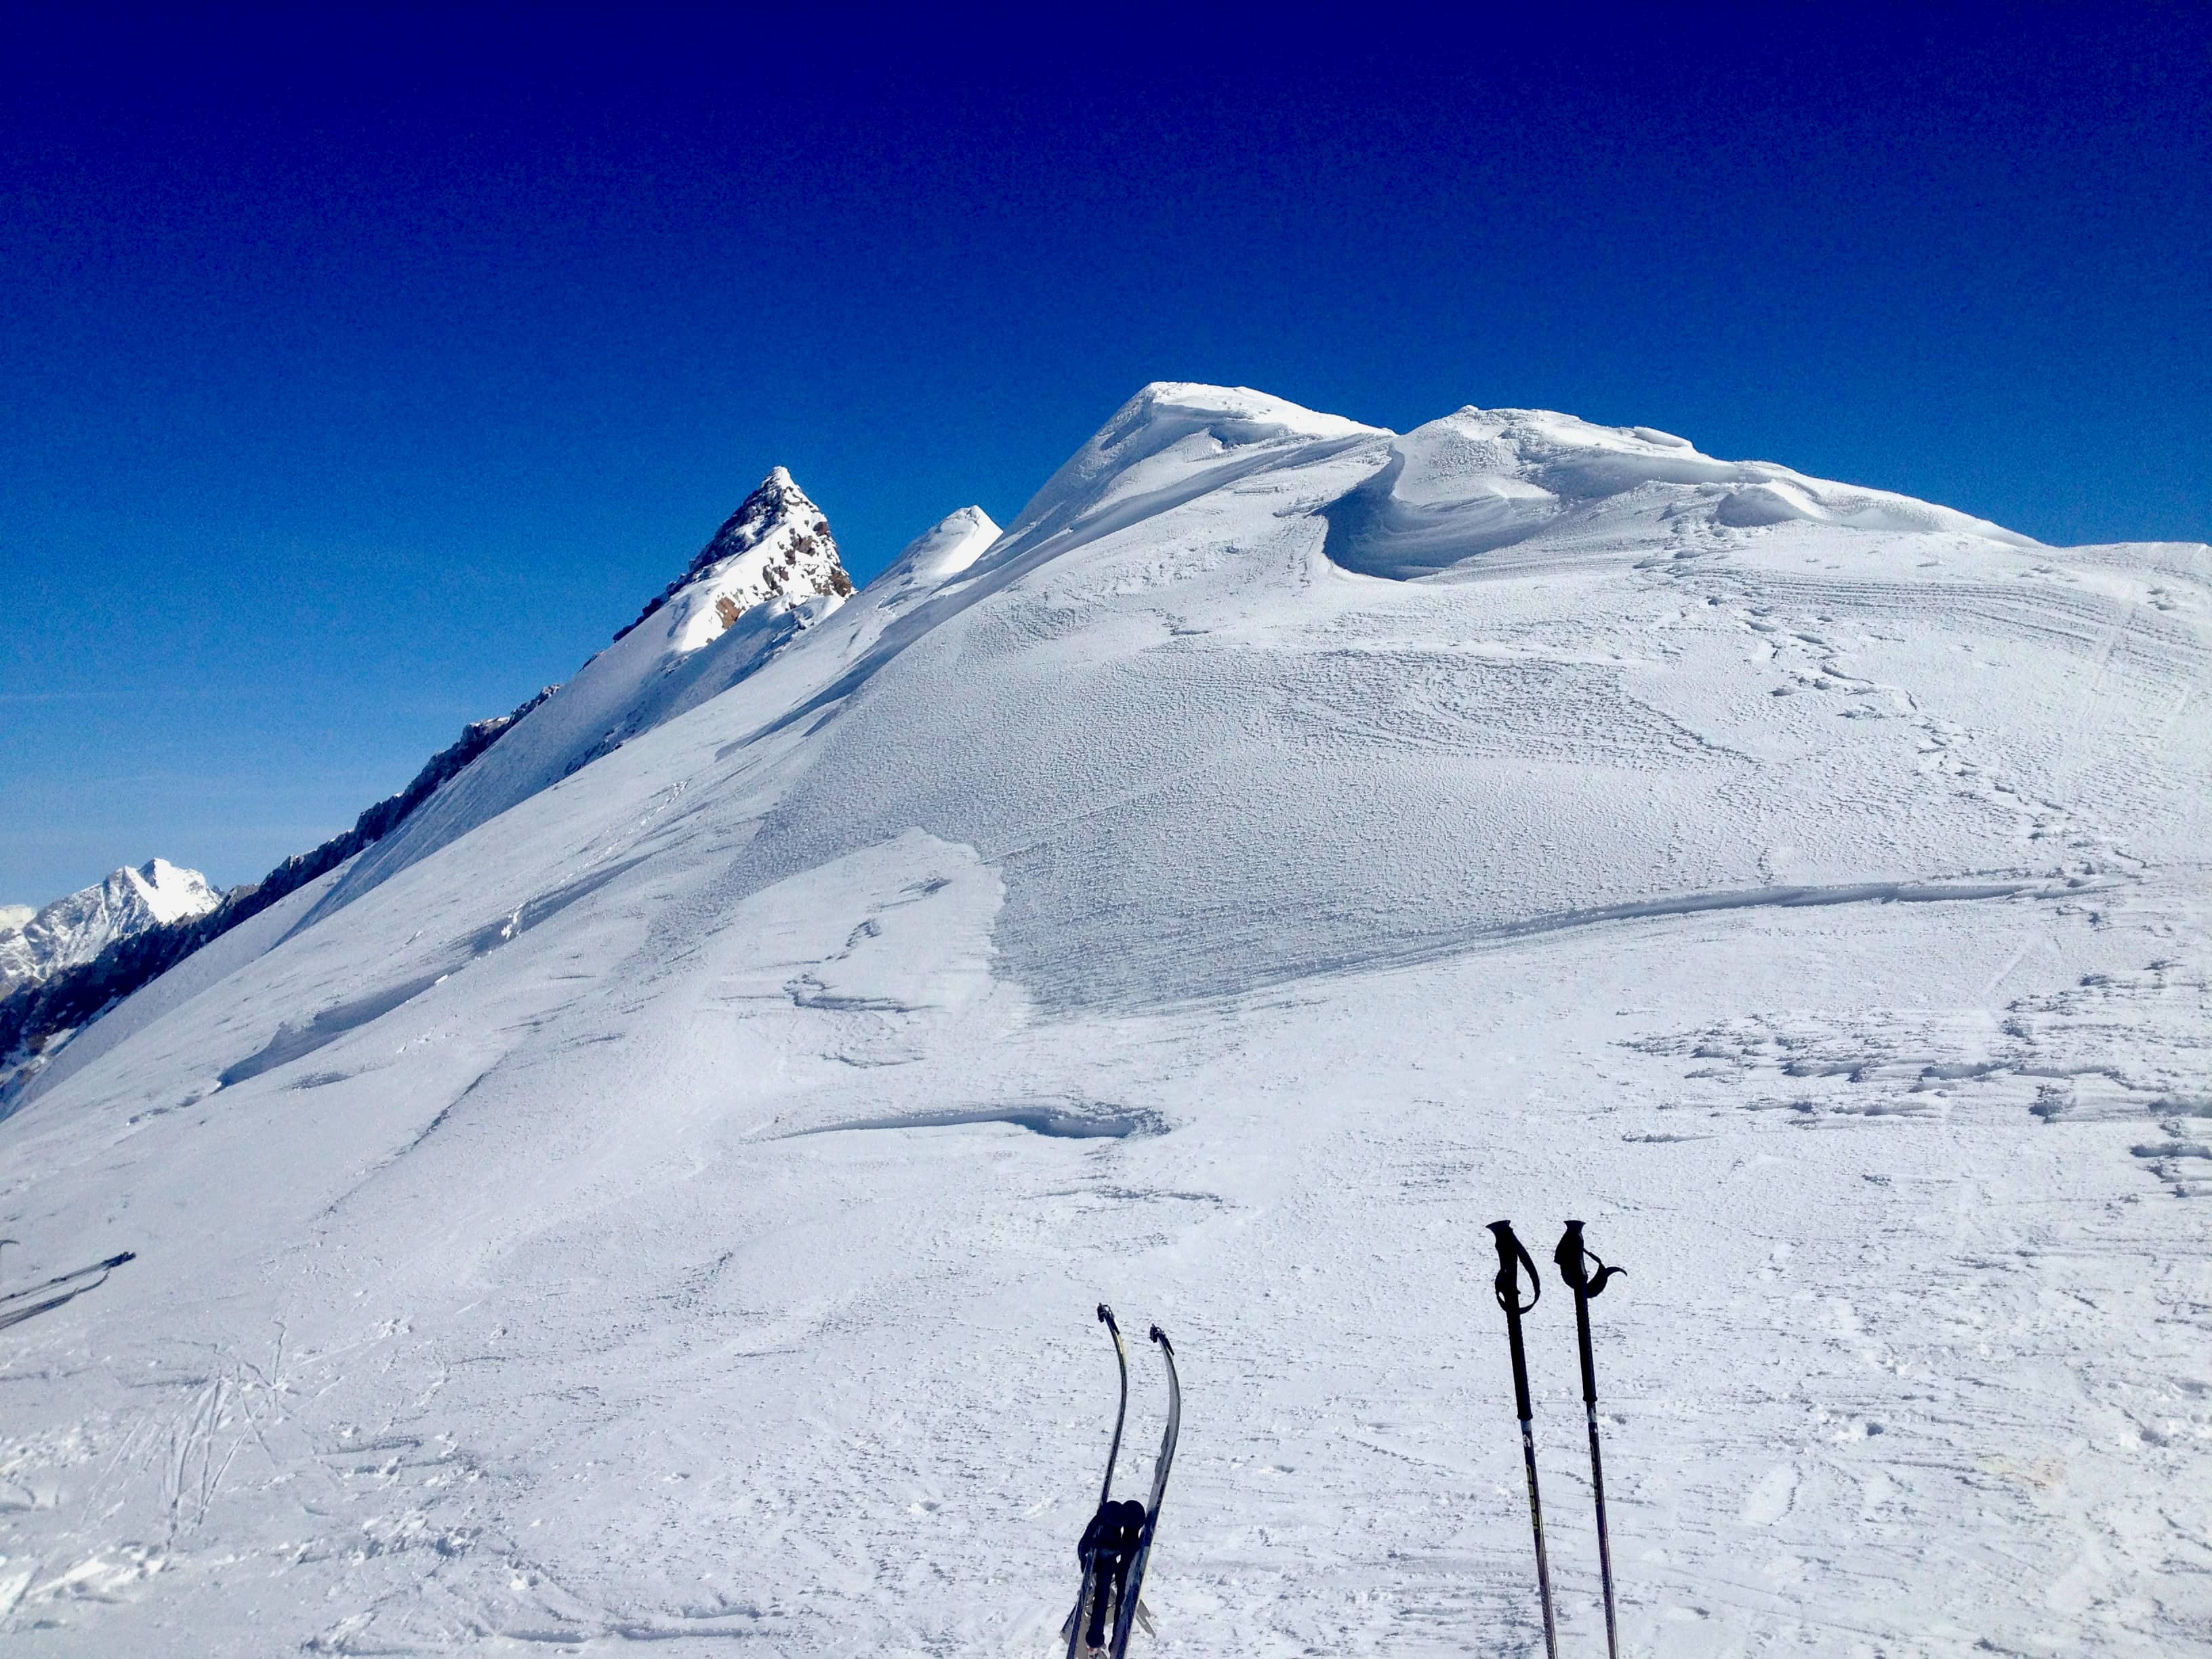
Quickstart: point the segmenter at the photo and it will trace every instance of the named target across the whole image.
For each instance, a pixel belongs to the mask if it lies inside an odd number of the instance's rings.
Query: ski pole
[[[1575,1294],[1583,1397],[1585,1401],[1609,1656],[1618,1659],[1614,1595],[1605,1503],[1588,1302],[1600,1294],[1609,1279],[1626,1271],[1606,1265],[1583,1242],[1581,1220],[1568,1220],[1554,1260]],[[1588,1273],[1585,1261],[1598,1264],[1595,1275]]]
[[[1537,1468],[1533,1448],[1532,1416],[1521,1321],[1523,1315],[1536,1306],[1540,1296],[1540,1280],[1532,1261],[1513,1232],[1510,1220],[1489,1224],[1497,1243],[1500,1267],[1493,1284],[1497,1299],[1507,1319],[1517,1416],[1519,1419],[1534,1539],[1547,1659],[1558,1659],[1556,1632],[1539,1495]],[[1526,1267],[1532,1289],[1527,1305],[1518,1299],[1518,1270]]]

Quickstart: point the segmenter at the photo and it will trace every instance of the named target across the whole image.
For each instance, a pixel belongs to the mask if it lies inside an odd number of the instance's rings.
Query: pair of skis
[[[1490,1224],[1500,1260],[1493,1289],[1507,1322],[1517,1417],[1519,1420],[1534,1537],[1547,1659],[1557,1659],[1558,1645],[1532,1434],[1532,1414],[1521,1321],[1540,1301],[1541,1279],[1508,1220]],[[1583,1242],[1581,1220],[1569,1220],[1553,1258],[1576,1298],[1582,1378],[1587,1419],[1608,1650],[1611,1659],[1618,1659],[1617,1625],[1602,1477],[1589,1306],[1609,1279],[1626,1271],[1605,1265]],[[1531,1288],[1526,1304],[1520,1300],[1519,1273],[1525,1267]],[[1589,1263],[1596,1263],[1596,1273],[1589,1273]]]
[[[100,1288],[114,1269],[136,1259],[136,1252],[125,1251],[88,1267],[55,1276],[41,1284],[0,1295],[0,1328],[7,1328],[63,1305],[85,1292]],[[49,1291],[54,1293],[24,1306],[27,1299]],[[16,1243],[12,1239],[0,1239],[0,1244]]]
[[[1110,1494],[1127,1405],[1128,1376],[1125,1346],[1111,1309],[1102,1302],[1097,1314],[1114,1341],[1120,1376],[1120,1399],[1098,1508],[1078,1547],[1083,1573],[1079,1599],[1063,1629],[1066,1659],[1103,1654],[1110,1659],[1125,1659],[1133,1626],[1141,1619],[1149,1632],[1152,1624],[1140,1601],[1140,1592],[1180,1430],[1180,1387],[1172,1346],[1165,1333],[1153,1324],[1149,1336],[1161,1349],[1167,1369],[1170,1393],[1168,1417],[1148,1504],[1114,1501]]]

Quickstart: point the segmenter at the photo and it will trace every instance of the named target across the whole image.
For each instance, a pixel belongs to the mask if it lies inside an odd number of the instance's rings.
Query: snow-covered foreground
[[[2200,545],[2047,550],[1954,514],[1549,416],[1468,411],[1399,439],[1241,392],[1168,387],[1135,401],[971,564],[970,519],[769,651],[747,678],[451,841],[300,893],[46,1076],[0,1133],[7,1286],[136,1249],[100,1288],[0,1333],[0,1631],[24,1654],[718,1650],[734,1640],[795,1655],[1037,1652],[1066,1613],[1114,1401],[1095,1302],[1174,1334],[1187,1389],[1182,1448],[1147,1588],[1166,1655],[1540,1652],[1489,1220],[1509,1215],[1542,1255],[1570,1214],[1628,1275],[1595,1305],[1625,1642],[1635,1654],[2142,1654],[2212,1648],[2212,1151],[2207,796],[2212,553]],[[1555,1279],[1530,1322],[1547,1507],[1570,1652],[1601,1650],[1569,1302]],[[1140,1491],[1164,1401],[1156,1359],[1141,1352],[1125,1466]]]

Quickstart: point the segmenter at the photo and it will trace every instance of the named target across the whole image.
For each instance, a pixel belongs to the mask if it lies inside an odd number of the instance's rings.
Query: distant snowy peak
[[[119,868],[101,882],[42,907],[16,928],[0,930],[0,994],[26,982],[44,981],[64,969],[94,960],[110,945],[160,925],[196,917],[214,909],[221,898],[201,873],[156,858],[137,868]]]
[[[1048,479],[1006,531],[1003,552],[1013,556],[1066,532],[1080,540],[1164,509],[1236,478],[1297,457],[1306,459],[1329,448],[1390,438],[1389,431],[1316,411],[1253,389],[1161,381],[1146,385]]]
[[[221,897],[200,872],[173,865],[157,857],[140,867],[120,869],[109,878],[109,882],[123,881],[157,922],[167,923],[202,915],[213,908]]]
[[[913,592],[933,589],[969,568],[1001,536],[1001,529],[980,506],[969,506],[950,514],[907,545],[870,586],[871,594],[881,591],[887,604],[896,604]]]
[[[616,638],[619,640],[666,609],[665,647],[679,654],[696,650],[726,630],[744,613],[774,599],[794,602],[819,596],[841,599],[854,591],[824,515],[780,465],[741,503],[678,579]]]

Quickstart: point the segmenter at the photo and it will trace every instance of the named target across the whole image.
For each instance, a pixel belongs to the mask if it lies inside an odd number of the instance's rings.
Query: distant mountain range
[[[0,995],[25,984],[43,981],[63,969],[94,961],[110,945],[155,927],[191,920],[216,908],[220,898],[201,873],[156,858],[137,868],[118,868],[102,881],[32,911],[27,907],[12,906],[0,913]]]
[[[157,859],[33,911],[23,905],[0,908],[0,1115],[62,1043],[141,987],[283,898],[385,842],[434,800],[428,825],[377,860],[358,884],[367,885],[638,734],[726,688],[854,590],[823,514],[779,465],[741,503],[680,574],[564,687],[547,687],[506,715],[471,723],[456,743],[433,757],[404,789],[364,811],[352,829],[281,865],[261,880],[218,896],[199,873]],[[471,773],[471,787],[457,795],[446,788],[528,715],[550,704],[489,774]],[[968,539],[989,521],[975,508]]]

